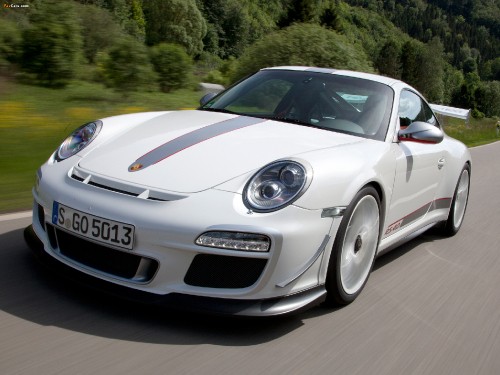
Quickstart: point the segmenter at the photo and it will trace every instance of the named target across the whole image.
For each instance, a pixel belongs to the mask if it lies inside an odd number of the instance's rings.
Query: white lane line
[[[9,214],[0,215],[0,222],[14,220],[27,218],[32,216],[32,211],[23,211],[25,212],[20,212]]]
[[[497,145],[495,144],[500,143],[500,141],[495,141],[493,142],[477,146],[471,147],[470,148],[470,149],[477,148],[485,147],[493,145]]]

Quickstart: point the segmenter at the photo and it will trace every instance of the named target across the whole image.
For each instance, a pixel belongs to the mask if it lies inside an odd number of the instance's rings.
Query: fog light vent
[[[203,234],[196,239],[196,245],[233,250],[246,251],[265,252],[269,251],[271,241],[267,236],[258,234],[237,232],[231,232],[211,231]]]

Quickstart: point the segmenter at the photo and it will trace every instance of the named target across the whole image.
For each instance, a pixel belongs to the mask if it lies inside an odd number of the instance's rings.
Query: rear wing
[[[468,122],[470,114],[470,110],[440,105],[434,104],[430,104],[431,109],[436,113],[445,116],[453,117],[465,120],[467,122]]]

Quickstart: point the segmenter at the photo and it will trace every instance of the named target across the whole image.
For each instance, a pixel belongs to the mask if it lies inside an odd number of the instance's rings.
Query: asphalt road
[[[227,319],[167,312],[97,295],[53,275],[35,261],[22,239],[22,229],[30,223],[28,218],[0,218],[0,374],[93,374],[406,374],[500,374],[500,142],[473,150],[472,186],[468,210],[463,227],[456,237],[443,239],[428,233],[377,260],[375,269],[363,293],[353,304],[335,311],[319,307],[297,316],[276,319],[256,320]]]

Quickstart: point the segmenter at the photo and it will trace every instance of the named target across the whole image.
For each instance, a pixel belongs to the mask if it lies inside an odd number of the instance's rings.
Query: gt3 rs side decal
[[[220,135],[236,130],[266,121],[265,119],[241,116],[206,126],[183,135],[164,144],[156,148],[139,158],[128,167],[129,172],[133,172],[142,170],[167,158],[183,150]]]
[[[437,209],[446,209],[450,208],[451,204],[451,198],[441,198],[426,204],[413,212],[393,223],[388,226],[383,236],[384,238],[395,233],[396,232],[427,214],[427,213]]]

